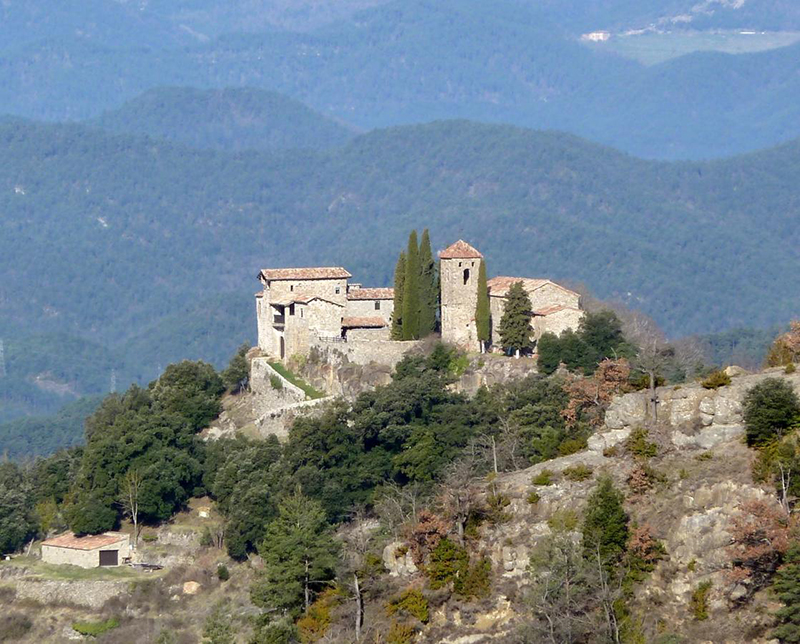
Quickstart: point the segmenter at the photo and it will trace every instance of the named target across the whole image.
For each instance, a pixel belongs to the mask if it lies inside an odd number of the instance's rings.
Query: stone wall
[[[569,329],[577,330],[585,314],[584,311],[575,308],[569,307],[545,316],[536,316],[533,321],[535,333],[534,337],[537,341],[543,333],[548,332],[558,335]]]
[[[336,365],[343,365],[347,363],[362,365],[373,363],[384,365],[393,368],[408,352],[416,349],[422,345],[424,341],[363,340],[359,339],[350,340],[349,336],[347,342],[327,342],[321,339],[312,344],[316,353],[316,359]]]
[[[442,259],[440,263],[441,298],[441,325],[443,341],[460,347],[468,351],[479,351],[475,321],[475,313],[477,304],[478,276],[481,259]]]
[[[17,599],[25,599],[45,605],[58,605],[63,604],[80,606],[96,610],[101,608],[109,600],[127,594],[130,585],[127,581],[66,581],[44,580],[23,580],[15,582],[16,594]]]
[[[331,401],[330,397],[300,402],[267,411],[254,422],[259,436],[265,438],[270,435],[274,435],[281,439],[286,438],[293,423],[298,417],[318,414],[322,412],[325,405]]]
[[[389,341],[391,336],[391,331],[388,326],[381,328],[351,328],[346,331],[346,338],[348,343],[359,342],[374,342]]]
[[[287,380],[269,365],[267,357],[258,357],[251,360],[250,375],[250,388],[254,395],[254,406],[256,413],[265,413],[270,410],[301,402],[306,400],[306,395],[304,391]],[[274,389],[271,382],[272,378],[278,378],[282,385],[280,389]]]
[[[394,304],[393,300],[388,299],[378,300],[358,300],[352,299],[347,302],[345,317],[380,317],[389,322],[392,317]],[[375,305],[376,301],[379,304],[380,308],[376,310]]]

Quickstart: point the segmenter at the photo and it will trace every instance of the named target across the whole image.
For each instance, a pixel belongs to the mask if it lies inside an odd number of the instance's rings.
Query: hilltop
[[[153,89],[126,103],[118,109],[106,112],[86,123],[114,133],[146,135],[155,138],[178,142],[200,149],[216,149],[236,151],[250,149],[269,150],[310,148],[321,149],[341,146],[355,135],[354,131],[310,109],[301,103],[275,92],[250,88],[230,88],[219,90],[168,87]]]
[[[255,274],[290,249],[292,265],[347,264],[353,273],[376,285],[388,284],[401,241],[412,227],[430,227],[435,247],[452,238],[472,239],[484,249],[491,273],[537,275],[586,284],[597,297],[625,300],[655,317],[671,336],[785,323],[798,311],[796,201],[794,197],[800,165],[800,144],[794,143],[756,154],[717,162],[669,164],[643,161],[568,135],[457,121],[388,129],[364,135],[335,150],[273,153],[200,151],[140,137],[111,135],[81,126],[7,121],[0,127],[0,154],[6,161],[0,169],[0,266],[4,275],[1,330],[8,345],[28,335],[62,333],[120,350],[135,339],[136,350],[111,362],[128,362],[130,379],[154,377],[158,361],[190,356],[222,361],[248,334]],[[231,306],[217,307],[207,299],[222,292],[235,293]],[[47,264],[47,290],[30,276],[41,274],[43,257]],[[108,383],[107,366],[95,380]]]

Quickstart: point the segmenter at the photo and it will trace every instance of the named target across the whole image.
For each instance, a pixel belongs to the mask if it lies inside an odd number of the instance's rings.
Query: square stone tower
[[[480,347],[478,342],[475,315],[477,303],[479,267],[484,257],[479,251],[464,241],[460,240],[439,253],[440,263],[441,298],[441,332],[443,341],[460,347],[469,351],[478,351]]]

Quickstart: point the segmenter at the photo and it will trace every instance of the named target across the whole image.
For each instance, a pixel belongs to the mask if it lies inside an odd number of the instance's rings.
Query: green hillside
[[[190,88],[156,88],[123,105],[120,109],[107,112],[88,123],[115,133],[139,134],[184,143],[192,147],[224,150],[314,148],[328,148],[342,145],[355,135],[352,130],[317,113],[298,102],[274,92],[249,88],[232,88],[220,90],[202,90]]]
[[[250,30],[242,22],[244,4],[236,3],[228,10],[208,0],[191,8],[188,2],[169,9],[166,3],[153,3],[134,20],[112,12],[131,11],[128,4],[95,10],[96,29],[64,18],[69,28],[32,19],[16,1],[2,9],[25,38],[8,33],[0,73],[0,112],[51,120],[94,118],[157,86],[247,87],[277,91],[301,101],[320,112],[365,129],[444,118],[466,118],[569,131],[641,156],[656,158],[711,158],[752,150],[800,137],[800,81],[797,72],[799,44],[758,54],[726,55],[702,52],[650,67],[580,43],[577,36],[586,29],[630,24],[687,9],[687,2],[657,3],[605,2],[548,2],[543,5],[513,0],[486,3],[475,0],[398,0],[352,13],[369,2],[347,2],[338,22],[320,16],[317,28],[301,33],[276,27],[293,21],[288,5],[272,3],[254,12]],[[139,103],[136,118],[150,125],[173,122],[172,107]],[[794,10],[785,3],[759,4],[760,15],[780,17],[782,30],[794,28]],[[131,31],[117,38],[100,27],[131,22]],[[152,45],[148,20],[169,31]],[[218,19],[220,27],[202,31]],[[309,13],[307,26],[318,23]]]

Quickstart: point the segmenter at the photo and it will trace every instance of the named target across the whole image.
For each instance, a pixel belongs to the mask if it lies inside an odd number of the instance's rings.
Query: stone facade
[[[131,555],[130,539],[128,535],[120,533],[109,532],[99,535],[89,535],[82,537],[77,537],[71,533],[66,533],[43,542],[41,548],[41,557],[43,562],[60,565],[72,565],[84,568],[93,568],[103,566],[115,566],[123,564]]]
[[[314,347],[326,349],[329,343],[353,344],[346,352],[353,363],[363,364],[367,356],[377,360],[394,362],[408,347],[408,343],[384,344],[390,341],[395,292],[390,288],[364,288],[359,284],[347,282],[352,275],[342,267],[318,267],[289,269],[264,269],[258,275],[264,289],[257,294],[258,346],[265,355],[280,359],[298,355],[308,356]],[[475,321],[479,271],[484,260],[482,254],[462,239],[439,253],[440,263],[441,336],[443,341],[469,351],[480,351]],[[503,314],[508,287],[516,281],[522,281],[531,299],[534,311],[533,335],[536,340],[548,331],[558,334],[567,329],[576,329],[583,315],[578,294],[547,279],[497,277],[488,281],[493,338],[496,343],[498,326]]]

